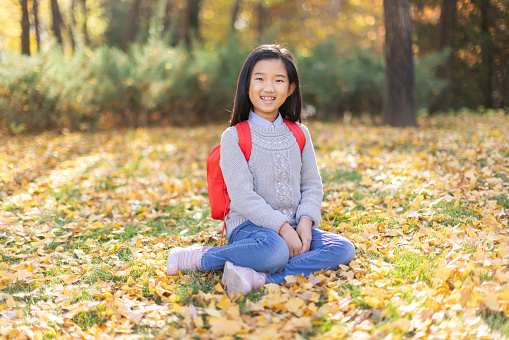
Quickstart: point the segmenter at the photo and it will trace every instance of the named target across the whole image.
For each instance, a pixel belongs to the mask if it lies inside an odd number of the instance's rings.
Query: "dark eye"
[[[263,79],[259,77],[254,79],[258,81],[259,79],[259,81],[263,81]]]

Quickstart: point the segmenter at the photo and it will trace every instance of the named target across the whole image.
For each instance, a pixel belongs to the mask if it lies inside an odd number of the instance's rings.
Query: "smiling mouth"
[[[268,103],[273,103],[271,102],[275,101],[275,97],[271,97],[264,96],[260,97],[261,98],[263,102]]]

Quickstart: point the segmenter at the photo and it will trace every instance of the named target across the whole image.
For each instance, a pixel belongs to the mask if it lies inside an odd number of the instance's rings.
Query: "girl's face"
[[[290,83],[284,63],[278,59],[264,59],[256,62],[252,70],[249,86],[249,98],[253,106],[253,111],[262,117],[272,122],[277,118],[279,108],[293,92],[296,86],[294,83]]]

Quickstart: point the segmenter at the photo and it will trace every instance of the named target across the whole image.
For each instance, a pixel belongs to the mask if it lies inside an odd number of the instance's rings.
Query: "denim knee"
[[[354,261],[356,251],[354,245],[350,241],[346,239],[341,240],[337,241],[330,245],[329,250],[330,251],[335,254],[335,258],[338,260],[338,264],[348,265],[353,259]]]
[[[289,260],[289,251],[288,247],[283,239],[278,235],[274,238],[267,238],[260,241],[264,243],[265,252],[262,258],[259,259],[258,265],[254,269],[261,272],[266,272],[272,274],[280,271],[284,269],[287,264]]]

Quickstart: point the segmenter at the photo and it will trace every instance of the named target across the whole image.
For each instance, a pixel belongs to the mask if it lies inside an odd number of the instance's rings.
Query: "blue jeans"
[[[289,249],[283,238],[278,234],[272,231],[255,225],[248,220],[234,229],[227,240],[230,244],[210,249],[204,253],[201,260],[201,268],[205,271],[223,269],[226,261],[230,261],[235,265],[251,268],[259,272],[264,272],[267,276],[268,281],[272,283],[282,283],[286,275],[300,275],[307,276],[320,270],[337,269],[341,263],[346,265],[355,258],[355,249],[352,243],[342,236],[321,230],[312,230],[312,241],[308,252],[289,259]]]

